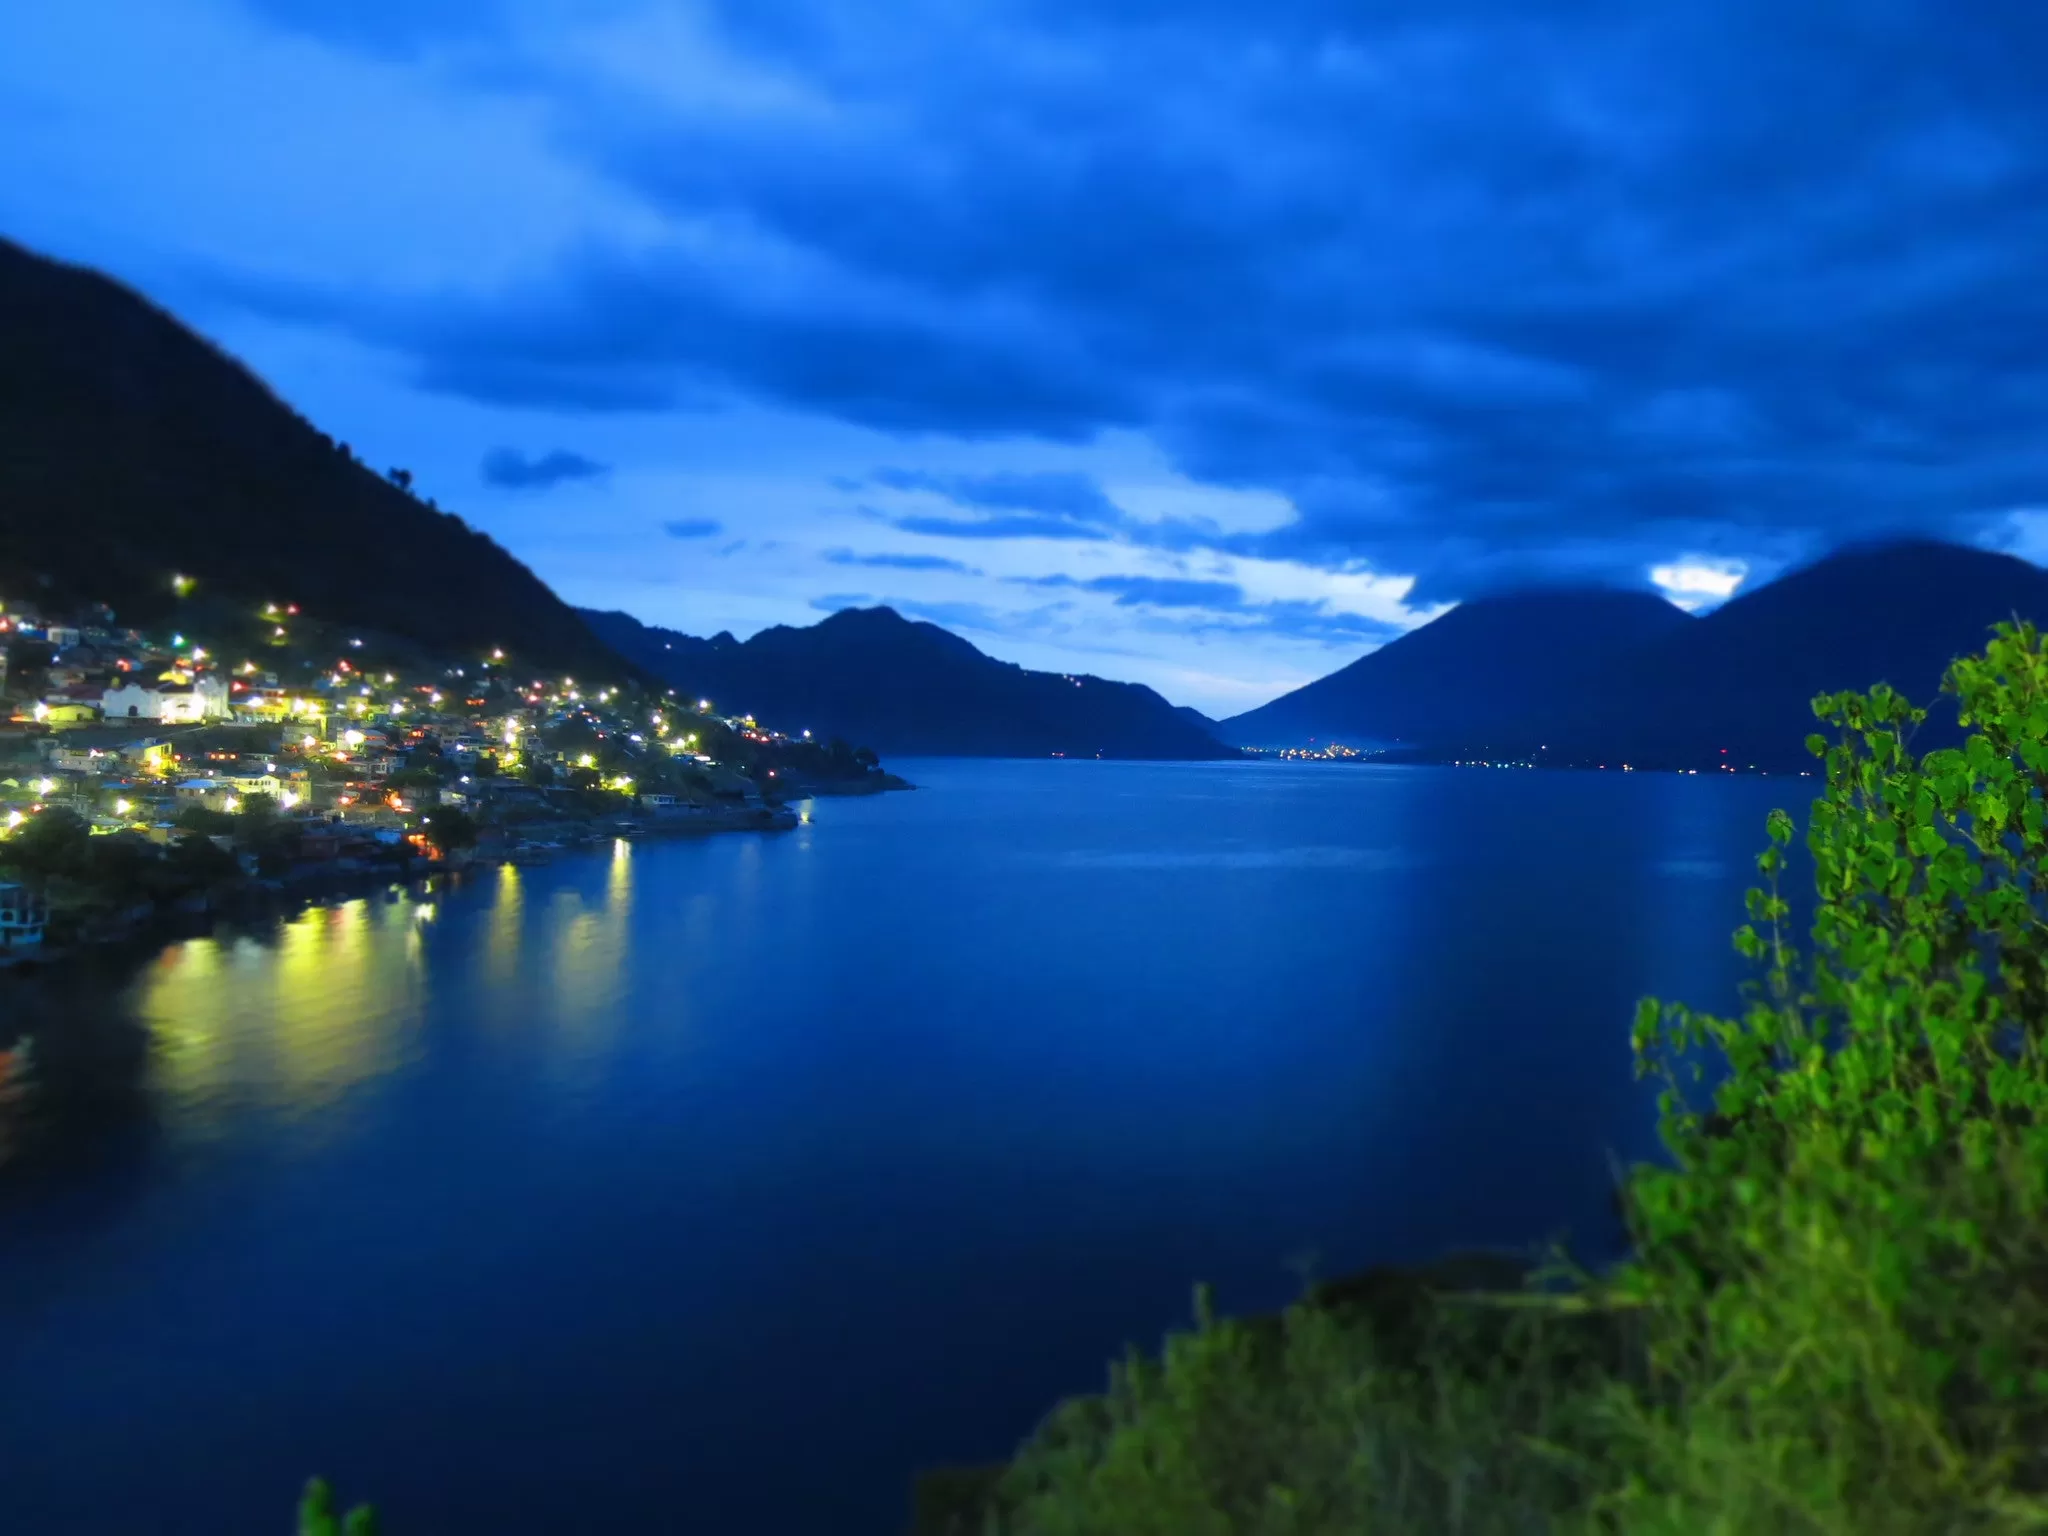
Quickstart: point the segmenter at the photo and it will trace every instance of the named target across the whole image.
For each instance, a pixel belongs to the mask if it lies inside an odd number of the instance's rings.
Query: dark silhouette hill
[[[1297,746],[1312,740],[1360,745],[1398,743],[1450,748],[1479,743],[1537,707],[1563,708],[1586,690],[1623,654],[1659,642],[1694,624],[1688,615],[1654,593],[1599,588],[1546,588],[1498,594],[1469,601],[1337,671],[1256,709],[1220,723],[1221,738],[1243,746]]]
[[[1928,540],[1905,540],[1847,548],[1738,597],[1639,655],[1617,657],[1606,678],[1573,704],[1509,732],[1543,740],[1551,758],[1623,760],[1646,767],[1730,765],[1779,769],[1815,767],[1802,744],[1818,727],[1810,709],[1814,695],[1888,683],[1918,704],[1934,706],[1917,747],[1938,744],[1954,736],[1953,715],[1939,706],[1939,682],[1953,658],[1983,649],[1993,623],[2017,617],[2048,625],[2048,571],[2012,556]]]
[[[1696,620],[1651,596],[1617,591],[1532,591],[1470,601],[1328,677],[1220,726],[1224,738],[1244,744],[1297,744],[1311,737],[1396,742],[1417,756],[1514,755],[1565,765],[1791,770],[1814,767],[1803,742],[1818,728],[1810,707],[1815,695],[1889,684],[1933,711],[1916,745],[1923,750],[1954,736],[1953,718],[1941,708],[1938,684],[1952,659],[1982,649],[1993,623],[2019,617],[2048,627],[2048,571],[2015,557],[1931,540],[1902,540],[1848,547],[1734,599]]]
[[[402,638],[438,652],[465,653],[498,646],[535,667],[604,675],[620,665],[569,606],[495,542],[363,465],[286,405],[254,373],[138,294],[97,272],[55,262],[0,239],[0,591],[51,605],[104,601],[131,625],[170,622],[181,614],[171,583],[177,573],[196,579],[194,602],[239,610],[268,601],[297,603],[308,616]]]
[[[933,624],[908,620],[888,607],[841,610],[811,627],[770,627],[742,643],[726,632],[706,640],[644,625],[622,613],[583,612],[591,628],[623,655],[688,694],[710,699],[715,708],[745,709],[776,729],[860,741],[887,755],[1075,756],[1141,759],[1216,758],[1236,755],[1147,686],[1030,670],[989,657],[965,640]]]

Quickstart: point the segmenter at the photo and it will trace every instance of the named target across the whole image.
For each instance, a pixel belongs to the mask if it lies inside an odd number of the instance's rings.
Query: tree
[[[426,839],[444,854],[476,846],[478,839],[477,823],[461,808],[456,806],[437,806],[426,811],[422,817],[422,829]]]
[[[241,867],[234,855],[219,846],[208,836],[187,832],[172,843],[166,858],[168,869],[182,886],[202,888],[234,879],[240,875]]]
[[[90,827],[77,813],[62,807],[50,806],[32,816],[0,845],[0,860],[28,877],[44,880],[74,874],[82,868],[90,837]]]
[[[414,478],[411,471],[401,468],[394,468],[388,471],[388,479],[402,491],[410,492]]]
[[[239,829],[236,818],[226,813],[197,803],[181,808],[174,823],[178,828],[205,836],[231,836]]]

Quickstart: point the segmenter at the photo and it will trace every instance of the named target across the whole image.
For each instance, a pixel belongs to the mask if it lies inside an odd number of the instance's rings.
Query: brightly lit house
[[[227,718],[232,714],[227,684],[215,674],[201,674],[186,682],[130,683],[105,691],[100,706],[104,719],[145,719],[167,723],[190,723]]]

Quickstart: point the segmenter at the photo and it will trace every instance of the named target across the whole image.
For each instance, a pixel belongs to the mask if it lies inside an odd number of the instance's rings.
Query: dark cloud
[[[1128,575],[1113,575],[1084,579],[1063,575],[1011,578],[1020,584],[1082,590],[1113,594],[1117,603],[1123,606],[1239,608],[1245,603],[1242,588],[1231,582]]]
[[[662,526],[668,536],[679,539],[695,539],[712,537],[724,532],[724,525],[715,519],[705,518],[692,518],[665,521]]]
[[[812,610],[827,613],[834,613],[843,609],[865,607],[873,604],[874,600],[870,595],[858,593],[837,593],[820,595],[812,598],[809,605]]]
[[[537,458],[530,459],[513,449],[501,446],[487,454],[482,465],[483,480],[490,485],[516,489],[545,489],[565,482],[601,478],[609,473],[609,466],[564,449],[553,450]]]
[[[1208,541],[1200,529],[1136,530],[1107,502],[979,477],[900,471],[884,488],[940,494],[975,515],[925,519],[924,531],[971,537],[1119,537],[1419,573],[1418,599],[1459,595],[1526,569],[1629,575],[1678,551],[1785,559],[1816,542],[1906,527],[1980,534],[2009,507],[2048,504],[2048,283],[2048,9],[2034,0],[1984,0],[1961,10],[1925,0],[1438,1],[1364,6],[1327,0],[1005,0],[999,14],[914,0],[887,22],[828,0],[719,0],[722,35],[821,108],[718,113],[538,72],[575,150],[626,190],[696,230],[744,230],[745,243],[580,249],[547,281],[482,300],[339,296],[335,319],[413,357],[429,385],[494,400],[618,410],[723,391],[897,432],[1082,441],[1113,427],[1143,430],[1198,479],[1286,493],[1302,515],[1269,536]],[[400,8],[377,4],[345,24],[395,26]]]
[[[1224,581],[1127,575],[1109,575],[1086,579],[1063,574],[1007,578],[1012,584],[1113,594],[1117,606],[1172,611],[1171,630],[1184,633],[1230,633],[1265,632],[1335,643],[1382,642],[1400,633],[1403,626],[1331,609],[1324,602],[1311,600],[1249,601],[1239,584]]]
[[[832,564],[929,572],[940,571],[979,576],[980,571],[960,561],[937,555],[912,553],[859,553],[846,549],[832,549],[824,552],[822,558]]]

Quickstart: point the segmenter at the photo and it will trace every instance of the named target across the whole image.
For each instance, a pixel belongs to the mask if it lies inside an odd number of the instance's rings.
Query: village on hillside
[[[718,830],[793,828],[804,815],[791,803],[818,793],[861,793],[901,786],[867,750],[780,731],[644,684],[532,676],[504,647],[466,658],[424,658],[400,641],[356,635],[302,615],[294,603],[267,603],[235,615],[226,635],[146,632],[123,624],[107,606],[57,613],[0,601],[0,964],[46,952],[46,941],[119,936],[168,911],[208,912],[228,895],[318,889],[490,859],[527,864],[603,839]]]

